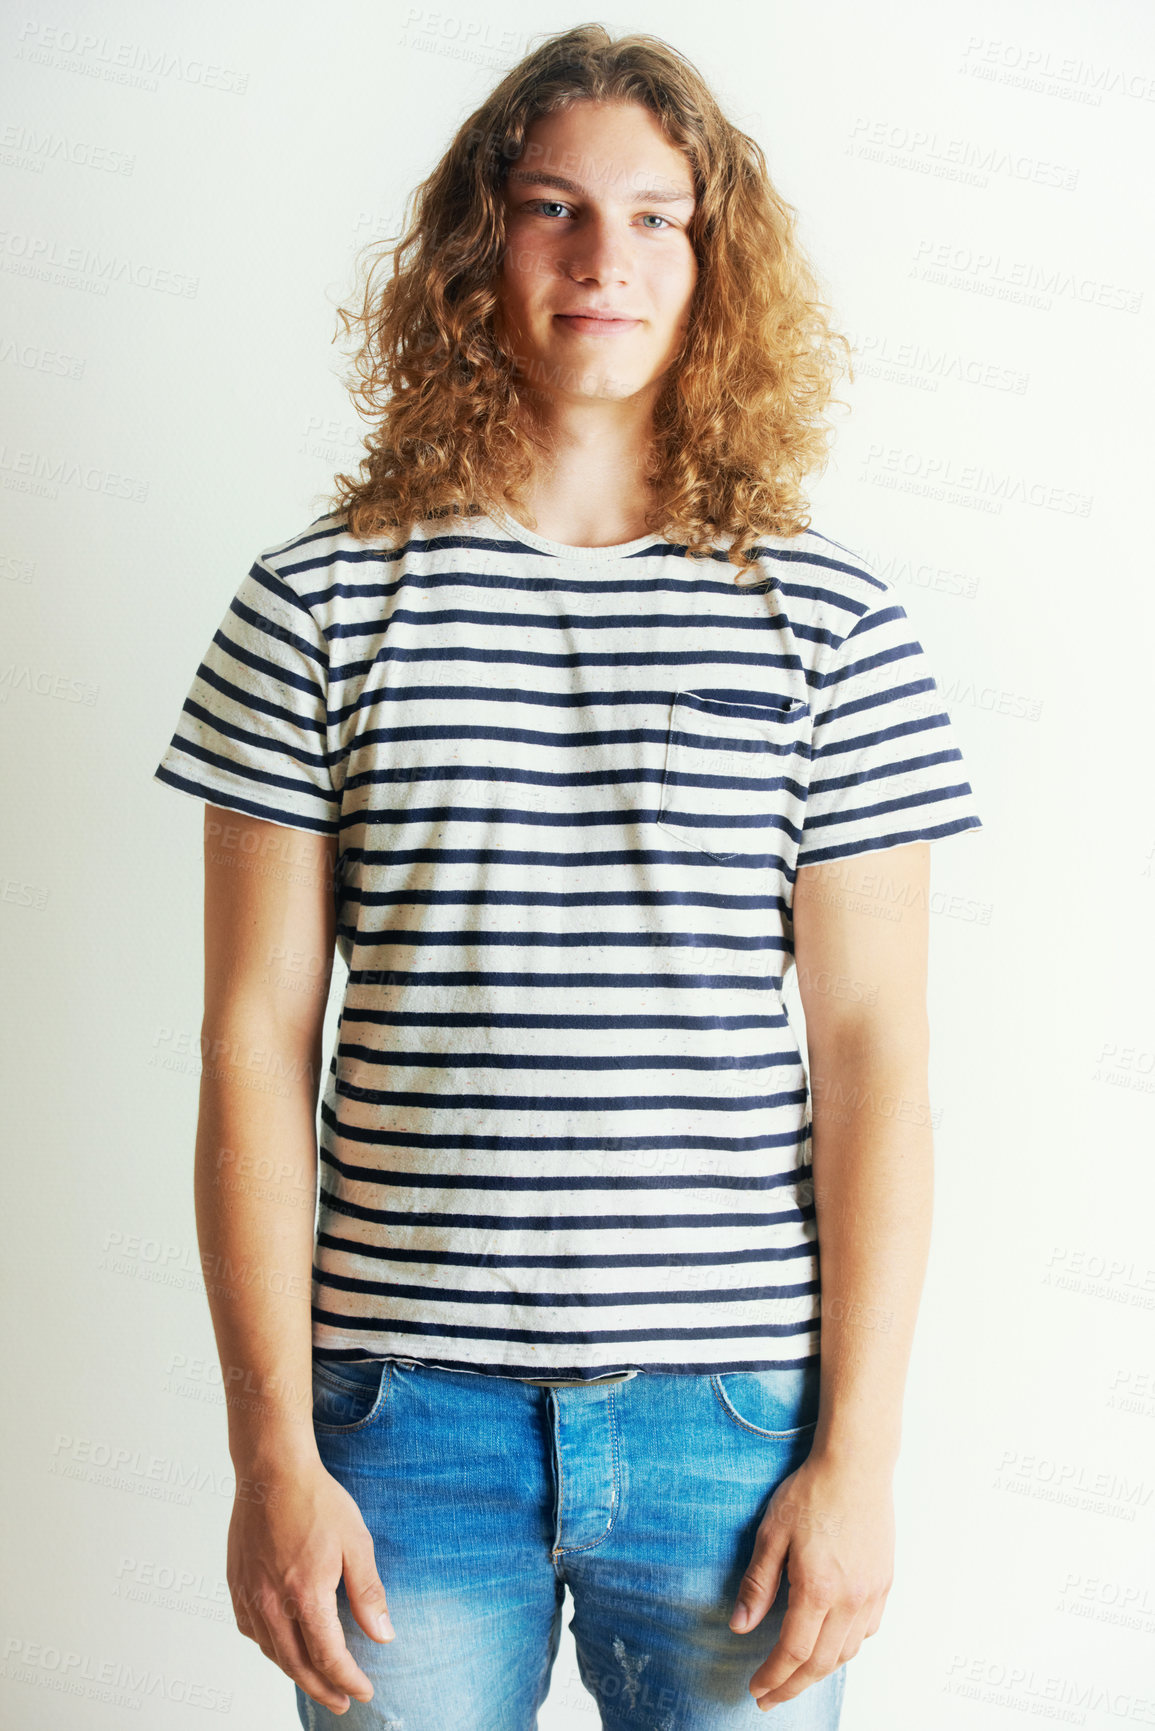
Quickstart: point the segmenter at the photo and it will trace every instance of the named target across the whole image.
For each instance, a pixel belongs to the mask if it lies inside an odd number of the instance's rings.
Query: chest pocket
[[[671,708],[657,823],[682,841],[718,860],[757,864],[763,856],[779,854],[800,833],[806,800],[811,719],[809,704],[801,697],[760,692],[743,701],[717,699],[701,692],[683,691],[676,693]]]

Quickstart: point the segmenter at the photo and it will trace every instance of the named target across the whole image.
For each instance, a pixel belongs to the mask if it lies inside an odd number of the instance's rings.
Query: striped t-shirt
[[[792,958],[791,902],[798,866],[982,828],[955,736],[925,655],[893,587],[863,559],[815,530],[758,545],[770,588],[735,585],[724,539],[706,561],[655,535],[604,548],[566,547],[497,515],[427,519],[401,548],[353,539],[340,515],[326,515],[255,559],[209,644],[155,778],[220,807],[337,838],[337,947],[349,970],[320,1112],[318,1206],[312,1275],[313,1352],[330,1361],[386,1357],[510,1378],[595,1377],[619,1370],[702,1373],[794,1366],[819,1353],[820,1302],[808,1077],[780,992]]]

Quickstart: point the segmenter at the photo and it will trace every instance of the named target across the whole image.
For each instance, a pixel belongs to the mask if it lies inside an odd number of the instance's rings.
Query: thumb
[[[747,1633],[756,1627],[774,1601],[780,1585],[782,1568],[790,1536],[782,1530],[780,1524],[767,1521],[760,1527],[751,1561],[741,1582],[729,1627],[738,1633]]]
[[[395,1636],[395,1630],[388,1612],[385,1589],[377,1573],[373,1559],[347,1559],[344,1574],[346,1593],[353,1616],[367,1635],[378,1641],[391,1641]]]

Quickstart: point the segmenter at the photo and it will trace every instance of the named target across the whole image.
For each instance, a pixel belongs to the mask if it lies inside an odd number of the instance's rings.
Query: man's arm
[[[311,1423],[311,1274],[317,1166],[315,1119],[322,1059],[321,1043],[333,952],[331,901],[332,839],[206,807],[205,852],[203,1065],[196,1149],[195,1188],[198,1236],[226,1395],[230,1451],[235,1463],[259,1474],[266,1466],[318,1458]]]
[[[779,1641],[750,1684],[761,1706],[788,1699],[847,1660],[879,1625],[893,1570],[892,1476],[899,1449],[904,1386],[929,1249],[933,1187],[933,1151],[928,1092],[929,1038],[926,1005],[930,845],[924,842],[869,853],[830,865],[799,869],[793,907],[795,961],[805,1018],[812,1101],[812,1156],[821,1286],[821,1394],[817,1428],[807,1461],[772,1497],[739,1598],[751,1605],[753,1628],[776,1596],[783,1562],[790,1582],[789,1602]]]
[[[352,1499],[322,1467],[312,1427],[311,1278],[317,1172],[316,1110],[323,1058],[322,1039],[334,949],[334,839],[246,817],[209,805],[205,813],[205,987],[195,1189],[198,1240],[226,1395],[230,1452],[238,1483],[229,1539],[228,1578],[239,1628],[315,1699],[342,1712],[351,1693],[368,1699],[372,1686],[349,1654],[336,1612],[336,1586],[343,1573],[357,1619],[376,1639],[386,1604],[367,1530]]]
[[[881,1471],[893,1470],[899,1450],[904,1386],[929,1249],[933,1190],[933,1147],[929,1102],[929,1029],[926,1009],[930,844],[924,842],[855,857],[832,868],[808,867],[799,871],[795,902],[795,959],[806,1026],[812,1097],[812,1157],[820,1260],[822,1396],[814,1449],[829,1459]]]

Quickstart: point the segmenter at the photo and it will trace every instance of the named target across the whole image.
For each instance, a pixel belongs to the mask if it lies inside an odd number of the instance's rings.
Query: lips
[[[556,318],[576,329],[583,329],[595,332],[599,330],[609,332],[630,328],[641,321],[620,315],[613,315],[601,313],[576,312],[556,314]]]

